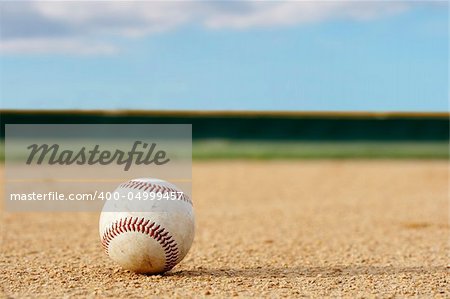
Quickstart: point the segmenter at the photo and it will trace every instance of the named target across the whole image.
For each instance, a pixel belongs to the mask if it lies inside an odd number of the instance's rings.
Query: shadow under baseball
[[[400,274],[415,274],[438,273],[448,273],[446,266],[424,267],[419,266],[415,267],[381,266],[369,266],[347,265],[342,266],[326,267],[282,267],[278,268],[268,267],[259,267],[235,269],[233,268],[225,268],[213,269],[203,268],[192,270],[186,270],[172,271],[165,274],[167,276],[194,277],[236,277],[259,278],[279,278],[283,277],[287,278],[302,277],[335,277],[350,276],[373,275]]]

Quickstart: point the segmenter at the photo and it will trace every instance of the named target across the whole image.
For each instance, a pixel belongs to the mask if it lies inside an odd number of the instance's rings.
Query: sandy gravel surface
[[[167,274],[155,276],[139,275],[122,270],[103,253],[97,232],[98,213],[2,213],[0,267],[0,297],[134,297],[227,297],[231,296],[284,297],[397,297],[449,297],[449,273],[448,177],[446,161],[315,161],[251,162],[194,162],[194,204],[197,220],[197,231],[194,244],[186,259]]]

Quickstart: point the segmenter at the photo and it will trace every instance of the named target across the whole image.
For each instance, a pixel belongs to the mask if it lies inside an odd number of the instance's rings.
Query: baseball
[[[154,274],[169,271],[185,257],[191,246],[194,236],[194,215],[192,203],[187,195],[174,185],[165,181],[156,179],[140,178],[142,179],[134,179],[122,184],[112,193],[114,198],[106,202],[100,215],[99,230],[102,245],[107,255],[125,269],[140,273]]]

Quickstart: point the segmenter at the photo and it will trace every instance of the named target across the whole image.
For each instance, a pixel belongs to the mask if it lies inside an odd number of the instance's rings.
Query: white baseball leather
[[[184,194],[176,199],[144,200],[128,200],[138,193],[151,192],[164,194],[168,192],[180,192],[181,190],[174,185],[162,180],[142,178],[144,179],[134,179],[121,185],[115,190],[121,199],[107,201],[104,206],[99,220],[99,231],[102,244],[108,256],[124,268],[139,273],[161,273],[169,270],[183,259],[191,247],[194,236],[194,214],[191,200]]]

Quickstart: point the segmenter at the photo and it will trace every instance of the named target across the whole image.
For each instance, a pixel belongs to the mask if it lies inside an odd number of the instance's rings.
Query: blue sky
[[[288,110],[353,111],[448,111],[448,8],[446,2],[335,2],[328,2],[103,2],[5,2],[1,3],[0,90],[1,108],[14,109],[151,109],[202,110]]]

